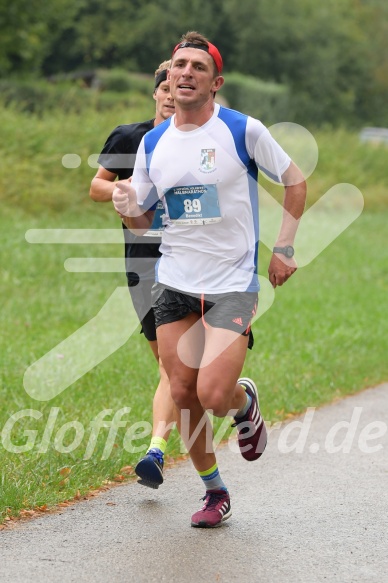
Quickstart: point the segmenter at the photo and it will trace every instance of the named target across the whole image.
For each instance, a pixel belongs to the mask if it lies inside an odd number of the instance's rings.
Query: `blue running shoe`
[[[163,454],[160,449],[150,449],[146,454],[137,464],[135,468],[135,472],[139,477],[138,483],[140,484],[157,490],[163,482],[163,464],[164,466]]]

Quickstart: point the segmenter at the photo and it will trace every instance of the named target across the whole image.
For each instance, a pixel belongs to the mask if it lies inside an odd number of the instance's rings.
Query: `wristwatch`
[[[294,248],[290,245],[288,245],[284,247],[274,247],[273,249],[273,253],[279,253],[284,255],[288,258],[292,258],[294,255]]]

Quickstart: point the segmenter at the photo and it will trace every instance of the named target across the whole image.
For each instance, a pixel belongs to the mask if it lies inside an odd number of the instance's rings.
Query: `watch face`
[[[285,249],[285,253],[287,258],[292,258],[294,254],[294,250],[292,246],[287,246]]]

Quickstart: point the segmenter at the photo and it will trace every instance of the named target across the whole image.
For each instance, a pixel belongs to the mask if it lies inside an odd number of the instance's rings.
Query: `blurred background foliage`
[[[388,125],[388,4],[387,0],[327,0],[323,3],[315,0],[211,0],[168,0],[58,0],[54,3],[43,3],[39,0],[0,0],[0,92],[6,103],[13,102],[30,111],[42,110],[58,100],[60,107],[79,109],[93,104],[98,108],[113,106],[119,101],[125,105],[129,98],[126,93],[149,94],[150,79],[159,62],[169,57],[173,47],[186,30],[198,30],[219,47],[224,59],[226,84],[222,92],[229,105],[270,123],[284,120],[317,126],[337,126]],[[102,98],[94,94],[110,93]]]

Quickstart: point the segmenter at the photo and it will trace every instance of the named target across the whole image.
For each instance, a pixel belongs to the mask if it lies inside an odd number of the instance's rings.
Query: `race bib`
[[[143,236],[157,237],[161,237],[163,232],[164,227],[163,222],[163,217],[165,216],[165,212],[163,204],[160,200],[156,207],[153,221],[151,227]]]
[[[201,225],[219,222],[222,220],[220,212],[217,188],[216,184],[204,185],[180,186],[167,189],[164,192],[167,207],[170,220],[179,225]]]

